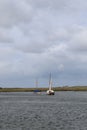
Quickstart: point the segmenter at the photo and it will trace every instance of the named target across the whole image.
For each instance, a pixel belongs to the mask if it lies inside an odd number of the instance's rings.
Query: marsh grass
[[[53,90],[56,91],[87,91],[87,86],[67,86],[63,87],[53,87]],[[37,88],[0,88],[0,92],[32,92]],[[47,88],[38,88],[38,90],[43,91],[41,92],[46,91],[49,89]]]

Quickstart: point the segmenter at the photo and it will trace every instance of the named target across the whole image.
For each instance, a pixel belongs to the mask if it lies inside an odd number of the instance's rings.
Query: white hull
[[[47,90],[47,95],[54,95],[56,93],[52,90]]]

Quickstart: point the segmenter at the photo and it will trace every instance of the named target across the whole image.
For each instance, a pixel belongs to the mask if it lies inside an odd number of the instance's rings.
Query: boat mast
[[[50,72],[49,83],[49,90],[53,89],[52,88],[52,81],[51,74]]]
[[[38,88],[38,80],[36,78],[36,88]]]

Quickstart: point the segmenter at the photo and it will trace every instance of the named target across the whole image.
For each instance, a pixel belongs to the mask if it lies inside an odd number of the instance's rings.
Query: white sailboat
[[[52,91],[52,80],[51,75],[50,73],[49,85],[49,89],[47,91],[47,95],[54,95],[55,93],[53,89]]]

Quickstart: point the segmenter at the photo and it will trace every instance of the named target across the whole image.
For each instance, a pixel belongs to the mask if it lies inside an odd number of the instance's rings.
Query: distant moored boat
[[[38,88],[38,81],[36,79],[36,88],[33,92],[37,94],[41,94],[41,92]]]
[[[39,94],[41,93],[41,91],[37,89],[36,90],[35,88],[34,93]]]

